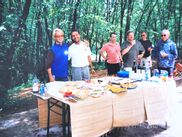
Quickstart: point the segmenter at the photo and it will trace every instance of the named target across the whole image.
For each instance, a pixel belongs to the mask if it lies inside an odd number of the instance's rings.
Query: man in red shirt
[[[107,67],[108,75],[113,75],[115,76],[120,69],[120,64],[122,61],[121,53],[121,49],[119,43],[116,41],[117,37],[116,33],[112,32],[110,35],[110,41],[108,43],[104,44],[100,51],[100,53],[103,58],[106,62],[107,63]],[[107,55],[104,54],[105,51]]]

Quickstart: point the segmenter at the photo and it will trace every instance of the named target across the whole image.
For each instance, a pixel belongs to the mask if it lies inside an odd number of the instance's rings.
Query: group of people
[[[170,32],[165,28],[161,33],[161,38],[157,44],[153,47],[151,41],[147,39],[147,32],[141,32],[141,40],[135,40],[133,31],[127,31],[127,38],[125,42],[120,46],[117,40],[117,35],[115,32],[111,32],[109,42],[104,44],[100,51],[100,54],[106,62],[108,75],[115,76],[120,69],[122,64],[125,68],[127,67],[132,68],[134,60],[138,65],[145,65],[141,63],[151,62],[149,63],[152,64],[152,59],[156,60],[158,63],[159,75],[162,70],[166,70],[169,76],[172,76],[176,59],[178,55],[176,44],[170,39]],[[68,81],[69,60],[71,63],[71,80],[73,81],[86,80],[90,80],[90,72],[95,73],[92,63],[91,56],[91,52],[88,41],[82,41],[79,32],[76,30],[72,31],[71,36],[72,40],[72,44],[70,45],[64,41],[64,32],[60,29],[56,28],[53,32],[53,36],[55,43],[51,47],[48,53],[47,58],[47,66],[46,64],[49,80],[50,82],[55,80],[62,81]]]
[[[77,30],[73,30],[71,34],[72,40],[72,44],[70,45],[64,41],[64,32],[60,29],[56,28],[53,32],[53,38],[55,42],[54,43],[48,52],[47,56],[46,67],[48,74],[49,80],[50,82],[55,81],[68,81],[69,60],[71,61],[71,74],[72,78],[70,78],[74,81],[85,80],[90,80],[90,74],[89,65],[93,73],[95,72],[92,65],[91,56],[91,51],[87,41],[81,41],[79,32]]]
[[[174,69],[175,61],[178,55],[176,44],[170,39],[170,34],[169,30],[165,29],[161,32],[161,38],[157,44],[153,47],[152,43],[151,41],[147,39],[147,33],[143,31],[142,33],[141,31],[141,39],[139,40],[135,40],[133,31],[128,31],[126,35],[127,35],[127,37],[126,41],[122,43],[121,48],[120,46],[116,41],[116,35],[115,33],[111,33],[110,37],[110,41],[108,43],[104,44],[100,51],[101,56],[102,56],[107,63],[107,68],[109,76],[110,75],[116,75],[117,73],[120,69],[120,64],[124,64],[124,68],[132,68],[134,64],[140,66],[144,66],[147,64],[150,68],[152,65],[152,60],[156,60],[158,69],[159,70],[159,74],[161,74],[161,70],[163,70],[167,71],[169,76],[172,77]],[[107,54],[106,56],[104,53],[105,51]]]

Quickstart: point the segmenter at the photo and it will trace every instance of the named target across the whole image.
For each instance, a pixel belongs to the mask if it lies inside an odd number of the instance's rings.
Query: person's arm
[[[53,77],[51,68],[49,68],[47,69],[49,80],[49,82],[51,82],[55,81],[55,77]]]
[[[130,51],[129,50],[134,46],[131,44],[128,46],[124,49],[123,49],[121,53],[122,53],[122,57],[123,56],[127,53]]]
[[[152,56],[151,56],[153,60],[158,60],[159,48],[159,43],[156,44],[158,45],[155,45],[152,51],[152,55],[151,53]]]
[[[91,56],[88,56],[89,66],[90,64],[91,73],[95,74],[95,71],[92,64]]]
[[[102,49],[100,50],[100,54],[105,61],[107,60],[107,57],[102,53],[106,52]]]
[[[140,44],[142,43],[138,41],[137,43],[139,44],[137,45],[139,49],[139,51],[142,51],[142,53],[138,55],[138,58],[139,60],[143,58],[145,51],[145,50],[142,44]]]
[[[164,54],[164,57],[173,58],[171,59],[176,59],[178,55],[177,48],[175,43],[174,43],[170,45],[170,52],[171,53],[167,54],[168,53]]]
[[[92,63],[91,56],[88,56],[89,65],[92,71],[93,70],[94,70]]]
[[[173,53],[173,58],[176,59],[177,59],[178,55],[177,47],[175,43],[173,47],[173,51],[172,55]]]
[[[142,53],[138,55],[138,59],[142,59],[144,55],[145,51],[142,52]]]
[[[89,65],[91,69],[91,72],[94,73],[95,73],[94,69],[92,64],[91,53],[90,47],[87,46],[87,52]]]
[[[120,62],[123,63],[122,54],[121,56],[122,52],[121,54],[121,48],[119,44],[118,43],[119,53],[118,51]]]
[[[120,59],[121,64],[123,61],[122,56],[120,51],[119,57]]]
[[[152,43],[149,39],[149,47],[147,49],[150,53],[151,55],[152,49]]]
[[[50,50],[47,55],[46,68],[48,74],[49,80],[50,82],[55,81],[55,79],[52,74],[51,66],[54,58],[54,55],[52,51]]]

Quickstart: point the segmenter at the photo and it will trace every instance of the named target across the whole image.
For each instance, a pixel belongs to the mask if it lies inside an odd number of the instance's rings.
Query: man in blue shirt
[[[56,80],[57,81],[67,81],[68,79],[68,47],[69,47],[67,43],[64,42],[64,32],[60,29],[56,28],[53,32],[53,37],[55,41],[55,42],[51,47],[49,51],[47,56],[47,60],[46,64],[49,80],[51,82]]]
[[[174,67],[175,63],[175,59],[177,58],[178,54],[176,44],[168,37],[170,37],[170,33],[169,30],[165,29],[161,32],[161,38],[158,42],[156,46],[154,48],[152,52],[152,59],[156,59],[158,62],[159,75],[161,72],[161,70],[165,70],[167,71],[169,76],[173,76]]]

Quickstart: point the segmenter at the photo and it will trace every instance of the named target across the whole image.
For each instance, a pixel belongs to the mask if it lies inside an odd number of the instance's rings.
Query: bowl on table
[[[129,78],[129,71],[121,71],[117,72],[117,75],[118,77]]]

